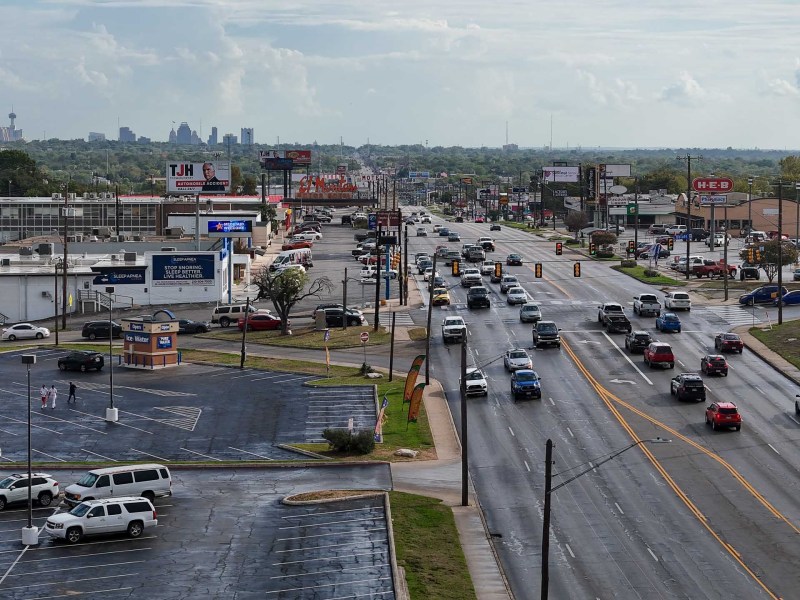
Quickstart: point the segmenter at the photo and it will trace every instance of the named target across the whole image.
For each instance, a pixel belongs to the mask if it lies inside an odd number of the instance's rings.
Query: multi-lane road
[[[545,320],[554,320],[562,330],[562,349],[532,349],[530,325],[519,323],[518,307],[508,307],[498,285],[483,281],[491,292],[491,309],[467,310],[466,293],[445,267],[440,268],[451,285],[452,306],[434,309],[431,372],[443,383],[457,427],[461,425],[459,391],[460,349],[440,343],[438,323],[447,313],[463,315],[469,327],[468,363],[482,367],[489,382],[489,396],[468,399],[468,447],[470,472],[506,575],[517,599],[538,597],[541,578],[545,442],[554,440],[553,486],[583,471],[587,472],[553,493],[549,564],[551,598],[800,598],[800,483],[798,478],[800,427],[792,409],[796,386],[748,351],[729,357],[729,377],[704,377],[709,402],[734,399],[744,417],[742,431],[713,431],[703,423],[706,403],[680,403],[669,394],[671,377],[683,371],[699,372],[701,355],[713,351],[713,334],[739,324],[760,323],[764,312],[696,300],[691,313],[681,313],[682,333],[656,333],[653,319],[635,316],[628,310],[635,329],[645,329],[673,346],[677,362],[674,370],[648,369],[640,356],[626,353],[623,334],[606,334],[597,323],[597,307],[601,301],[617,301],[630,308],[634,294],[656,290],[612,270],[605,263],[583,260],[580,279],[573,276],[573,262],[580,257],[565,246],[563,256],[555,256],[555,243],[505,226],[495,237],[498,249],[488,257],[503,261],[509,252],[522,253],[524,266],[508,268],[542,309]],[[510,347],[527,348],[542,379],[543,399],[514,403],[501,355]],[[450,224],[467,243],[489,233],[489,224]],[[598,468],[591,468],[638,439],[670,439],[671,444],[639,444]],[[410,252],[433,249],[444,237],[411,238]],[[534,279],[533,262],[543,262],[544,278]]]

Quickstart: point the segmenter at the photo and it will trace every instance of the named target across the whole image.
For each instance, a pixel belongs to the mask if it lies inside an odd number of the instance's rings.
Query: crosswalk
[[[745,307],[738,305],[724,305],[722,306],[715,306],[697,307],[692,310],[693,314],[707,318],[710,321],[717,319],[721,320],[730,325],[757,325],[768,319],[768,313],[763,308],[757,307]]]
[[[396,315],[395,320],[395,324],[398,326],[412,326],[415,324],[412,318],[408,312],[398,311],[394,313]],[[379,315],[379,324],[385,327],[391,326],[392,318],[392,312],[381,312]]]

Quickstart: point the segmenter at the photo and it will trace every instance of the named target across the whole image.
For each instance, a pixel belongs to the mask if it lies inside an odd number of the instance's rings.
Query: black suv
[[[693,228],[690,232],[692,241],[702,241],[706,239],[710,236],[710,231],[700,228]]]
[[[680,400],[694,400],[699,403],[706,400],[706,390],[702,379],[697,373],[682,373],[672,378],[671,383],[671,395],[675,396]]]
[[[74,351],[58,359],[57,363],[59,369],[63,371],[70,370],[79,370],[83,372],[93,369],[99,371],[104,367],[104,359],[103,355],[97,352],[89,351]]]
[[[324,308],[325,315],[326,325],[328,327],[342,327],[343,325],[344,312],[342,308]],[[365,324],[366,321],[361,313],[352,309],[347,309],[347,326],[357,326]]]
[[[474,286],[469,288],[467,296],[467,302],[468,308],[479,308],[483,307],[488,308],[490,307],[490,302],[488,290],[485,286]]]
[[[561,343],[559,331],[560,330],[553,321],[539,321],[533,326],[532,335],[533,346],[537,347],[541,345],[554,345],[560,348]]]
[[[633,331],[626,336],[625,341],[625,348],[632,353],[639,352],[637,353],[642,353],[653,340],[652,336],[647,331],[640,330],[636,331]]]
[[[84,324],[81,334],[82,337],[92,340],[99,338],[109,338],[109,321],[91,321]],[[122,328],[118,323],[111,321],[111,331],[114,338],[122,338]]]

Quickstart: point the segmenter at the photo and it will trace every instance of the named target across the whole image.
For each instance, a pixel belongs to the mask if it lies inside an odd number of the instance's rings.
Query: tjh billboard
[[[208,286],[215,284],[214,263],[214,254],[200,254],[180,255],[170,254],[168,255],[152,255],[153,263],[152,280],[153,286]]]
[[[230,191],[230,163],[226,161],[212,161],[192,163],[182,162],[168,162],[166,164],[166,177],[167,193],[187,194],[208,193],[225,193]]]
[[[543,167],[542,172],[543,179],[548,182],[556,182],[573,183],[578,182],[580,167],[558,166],[556,167]]]

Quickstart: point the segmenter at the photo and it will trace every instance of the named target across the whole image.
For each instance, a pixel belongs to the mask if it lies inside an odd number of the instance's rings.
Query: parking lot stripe
[[[48,413],[44,413],[39,416],[41,416],[51,420],[63,423],[68,423],[75,426],[91,430],[91,431],[105,435],[108,433],[88,426],[65,419],[56,416]],[[35,414],[35,411],[30,411],[34,414]]]
[[[4,419],[13,423],[18,424],[23,424],[27,425],[27,422],[22,420],[9,417],[4,415],[0,415],[0,419]],[[31,425],[33,428],[42,429],[46,431],[60,435],[63,433],[52,429],[32,423]],[[30,412],[33,414],[33,411]]]
[[[67,461],[46,453],[35,449],[32,449],[32,451],[45,456],[54,460],[56,460],[60,462],[67,462]]]
[[[221,462],[221,459],[213,457],[181,447],[180,449],[202,457]]]
[[[127,573],[120,575],[114,575],[65,581],[59,583],[59,585],[66,585],[86,582],[120,578],[125,577],[138,576],[143,574],[136,572],[134,573]],[[55,585],[54,583],[48,582],[43,583],[30,584],[8,588],[4,588],[4,590],[16,590],[37,587],[41,587]],[[60,596],[36,596],[37,600],[42,600],[45,598],[50,598],[65,597],[68,595],[64,595]],[[69,596],[75,596],[73,594]]]
[[[101,594],[119,591],[130,591],[134,589],[133,587],[117,587],[101,590],[97,590],[80,592],[80,595]],[[69,593],[52,596],[41,596],[37,597],[37,600],[52,600],[58,598],[71,598],[75,596],[74,592]]]
[[[282,594],[288,592],[296,592],[304,590],[310,590],[323,588],[327,588],[335,586],[342,586],[344,582],[336,582],[328,584],[322,584],[314,586],[308,586],[289,588],[277,590],[270,590],[266,592],[267,595],[274,594]],[[382,577],[345,582],[349,585],[383,581],[392,579],[391,575]],[[372,597],[376,595],[381,595],[390,593],[394,594],[394,590],[382,592],[370,592],[368,595]],[[343,598],[353,598],[356,597],[351,594]],[[328,600],[336,600],[332,598]]]
[[[152,435],[154,433],[121,422],[118,421],[112,424],[115,426],[126,427],[145,433]],[[79,411],[72,409],[73,411],[86,417],[90,419],[98,420],[106,422],[104,418],[90,413]],[[119,411],[122,413],[123,411]]]
[[[264,456],[251,452],[241,449],[233,447],[229,447],[229,449],[233,449],[233,450],[247,454],[253,455],[266,460],[273,460],[275,459],[265,456]]]
[[[118,461],[114,459],[88,450],[83,448],[81,448],[82,451],[93,455],[101,458],[107,460],[114,462],[118,462]]]
[[[353,542],[349,542],[337,544],[318,545],[313,547],[314,550],[319,550],[339,548],[351,546],[365,545],[368,547],[372,547],[377,543],[387,542],[388,538],[384,539],[380,539],[376,537],[371,537],[368,539],[358,540]],[[274,554],[297,552],[304,552],[309,550],[308,548],[302,547],[300,548],[291,548],[283,550],[274,550]]]
[[[163,462],[170,462],[170,460],[162,457],[132,448],[130,448],[130,450],[137,453],[142,454],[146,456],[150,456],[159,460]]]
[[[128,561],[117,563],[104,563],[100,565],[86,565],[70,567],[65,567],[50,569],[43,569],[28,573],[16,573],[9,575],[13,577],[35,576],[42,573],[52,573],[59,572],[76,571],[88,569],[94,569],[100,566],[105,567],[115,567],[136,564],[141,564],[148,561],[143,560],[137,560],[133,561]],[[24,564],[29,564],[26,561]]]
[[[342,534],[339,532],[331,532],[329,533],[317,534],[302,536],[300,538],[296,537],[282,538],[276,538],[275,542],[293,541],[299,539],[308,539],[325,537],[334,536],[339,536]],[[359,530],[359,533],[369,533],[375,531],[385,531],[385,528],[379,528],[370,528]]]
[[[338,556],[328,556],[326,557],[311,559],[288,561],[277,563],[273,563],[273,566],[281,566],[295,564],[302,564],[321,561],[341,560],[342,557]],[[383,555],[388,554],[388,549],[386,550],[379,550],[371,552],[348,554],[346,555],[348,559],[352,557]]]

